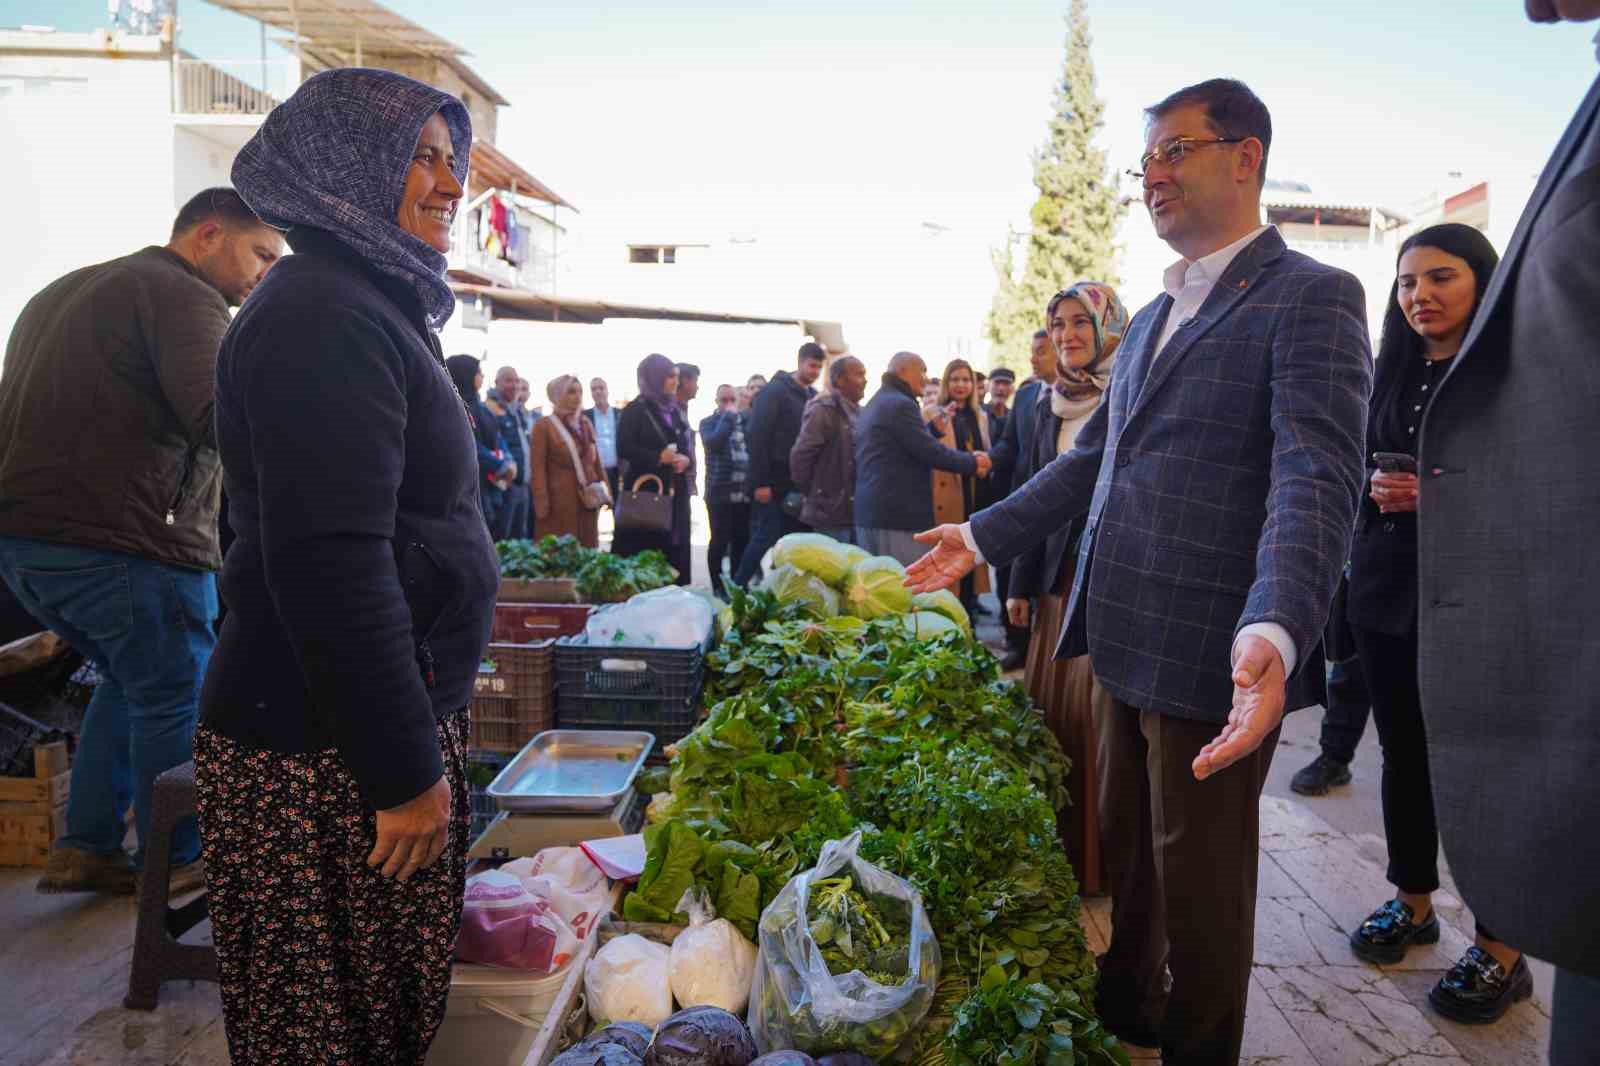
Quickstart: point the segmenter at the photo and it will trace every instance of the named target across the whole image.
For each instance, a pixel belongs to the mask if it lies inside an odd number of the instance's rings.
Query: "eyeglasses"
[[[1247,139],[1242,137],[1206,139],[1189,137],[1179,137],[1167,141],[1140,159],[1138,169],[1126,171],[1130,177],[1142,181],[1153,161],[1159,160],[1168,167],[1177,167],[1189,152],[1195,148],[1213,145],[1240,143]]]

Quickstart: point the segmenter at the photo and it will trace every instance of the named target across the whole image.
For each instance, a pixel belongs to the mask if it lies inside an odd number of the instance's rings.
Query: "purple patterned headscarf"
[[[353,248],[380,271],[406,281],[416,289],[433,326],[438,329],[453,313],[455,299],[445,280],[446,256],[397,224],[403,188],[422,127],[435,113],[443,114],[457,159],[453,171],[465,189],[472,141],[471,118],[458,98],[399,74],[376,69],[339,68],[314,75],[267,116],[260,129],[239,152],[230,175],[236,191],[265,223],[281,230],[303,225],[327,230]]]

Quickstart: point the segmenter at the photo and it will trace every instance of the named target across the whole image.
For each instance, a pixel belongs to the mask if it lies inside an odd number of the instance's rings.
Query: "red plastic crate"
[[[495,606],[490,639],[496,643],[524,644],[583,633],[592,605],[587,604],[513,603],[499,603]]]

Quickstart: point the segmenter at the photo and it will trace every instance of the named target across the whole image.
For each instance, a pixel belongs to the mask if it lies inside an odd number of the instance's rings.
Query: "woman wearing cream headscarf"
[[[1081,517],[1014,562],[1006,609],[1013,626],[1035,625],[1026,667],[1026,686],[1078,772],[1068,777],[1072,805],[1058,815],[1058,832],[1086,895],[1104,891],[1097,813],[1098,780],[1093,715],[1094,702],[1105,697],[1094,679],[1088,655],[1057,662],[1053,658],[1074,573],[1078,542],[1084,523]],[[1036,401],[1042,405],[1031,446],[1022,459],[1025,478],[1073,447],[1078,433],[1104,399],[1120,341],[1130,317],[1111,287],[1086,280],[1056,294],[1047,307],[1046,325],[1057,354],[1057,379]]]
[[[536,525],[539,535],[572,535],[588,548],[598,548],[598,510],[584,505],[583,487],[605,480],[592,423],[581,415],[583,394],[581,380],[570,374],[555,378],[547,386],[547,395],[552,405],[552,414],[536,423],[530,435],[530,480]]]

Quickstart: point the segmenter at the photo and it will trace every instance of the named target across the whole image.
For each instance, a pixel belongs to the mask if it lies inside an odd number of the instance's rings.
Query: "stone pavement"
[[[1403,964],[1382,968],[1360,962],[1349,950],[1347,932],[1393,891],[1383,878],[1383,867],[1353,839],[1329,825],[1303,802],[1269,795],[1261,800],[1262,831],[1255,959],[1243,1053],[1243,1066],[1533,1066],[1545,1061],[1549,1025],[1547,992],[1517,1006],[1495,1026],[1460,1026],[1433,1013],[1426,1000],[1429,989],[1470,944],[1470,920],[1460,927],[1449,918],[1461,905],[1444,893],[1435,896],[1444,931],[1439,945],[1413,950]],[[1109,900],[1103,897],[1085,901],[1086,923],[1094,949],[1103,951],[1110,920]],[[1136,1049],[1135,1059],[1159,1060],[1155,1052]]]

